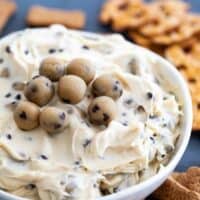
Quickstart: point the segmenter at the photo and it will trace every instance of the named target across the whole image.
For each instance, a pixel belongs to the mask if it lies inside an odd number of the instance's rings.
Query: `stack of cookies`
[[[152,50],[169,59],[181,72],[189,84],[193,100],[194,114],[194,119],[193,130],[200,130],[200,92],[197,91],[200,87],[200,15],[194,14],[189,12],[189,5],[182,1],[177,0],[159,1],[154,1],[150,3],[146,3],[141,0],[108,0],[102,8],[100,15],[100,20],[103,24],[111,26],[112,30],[125,33],[130,39],[136,43]]]

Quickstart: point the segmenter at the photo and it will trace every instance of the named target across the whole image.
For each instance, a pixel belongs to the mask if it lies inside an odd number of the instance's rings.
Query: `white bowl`
[[[173,171],[178,164],[184,153],[187,147],[190,137],[192,126],[192,104],[190,94],[186,83],[181,75],[174,66],[164,59],[158,55],[144,48],[134,45],[140,51],[145,51],[151,56],[159,58],[161,63],[159,66],[155,66],[166,76],[169,83],[176,87],[177,91],[176,92],[178,96],[182,101],[183,105],[183,110],[184,114],[183,119],[180,130],[181,134],[176,145],[175,151],[170,161],[166,167],[157,174],[145,181],[136,185],[132,186],[117,193],[103,197],[97,199],[100,200],[141,200],[148,196],[162,184]],[[5,200],[24,200],[24,198],[17,197],[3,191],[0,191],[0,199]],[[96,34],[86,33],[89,34],[94,35]]]

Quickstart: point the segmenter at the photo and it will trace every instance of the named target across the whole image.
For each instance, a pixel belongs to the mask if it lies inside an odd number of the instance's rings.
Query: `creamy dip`
[[[53,200],[66,199],[74,200],[81,199],[95,199],[101,196],[119,191],[145,180],[159,172],[167,163],[174,150],[179,133],[179,124],[182,112],[180,103],[176,96],[174,90],[162,79],[165,75],[160,73],[157,67],[160,63],[160,58],[127,42],[119,35],[96,35],[68,30],[62,26],[54,25],[49,28],[35,29],[29,29],[9,35],[0,41],[0,74],[8,73],[8,77],[0,77],[0,188],[15,195],[31,199]],[[95,126],[88,121],[87,114],[87,107],[93,98],[89,86],[83,100],[77,105],[63,104],[56,96],[49,104],[65,110],[68,114],[69,120],[69,126],[61,133],[51,136],[40,128],[29,131],[22,131],[17,127],[13,118],[12,106],[25,98],[23,92],[13,89],[13,84],[19,83],[25,83],[38,73],[39,65],[42,59],[52,55],[70,62],[74,58],[88,58],[93,64],[96,71],[96,76],[106,73],[112,73],[119,79],[123,86],[123,95],[116,101],[117,107],[117,117],[107,126]]]

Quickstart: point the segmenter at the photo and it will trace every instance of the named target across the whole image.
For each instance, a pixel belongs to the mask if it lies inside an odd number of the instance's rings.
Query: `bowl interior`
[[[148,188],[153,184],[159,183],[159,181],[162,177],[166,177],[171,171],[173,171],[183,155],[189,141],[191,131],[192,123],[192,106],[190,94],[186,83],[178,71],[167,61],[161,57],[150,51],[144,48],[134,45],[138,51],[142,51],[150,57],[156,57],[160,60],[159,64],[155,64],[157,71],[161,72],[162,79],[168,84],[168,86],[174,89],[180,102],[182,103],[183,107],[183,113],[184,113],[181,124],[180,129],[181,134],[177,142],[176,148],[173,156],[169,163],[164,170],[162,170],[157,174],[149,179],[137,185],[130,187],[119,192],[114,194],[108,195],[109,196],[99,198],[98,200],[108,200],[121,199],[129,194],[133,195],[138,192]],[[24,199],[7,193],[3,191],[0,191],[0,196],[7,200],[7,199],[11,200],[20,200]],[[90,35],[95,36],[96,34],[86,33]],[[160,186],[158,184],[156,187]]]

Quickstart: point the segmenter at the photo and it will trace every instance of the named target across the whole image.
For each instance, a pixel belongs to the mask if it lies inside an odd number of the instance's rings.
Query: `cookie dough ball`
[[[64,75],[65,69],[65,62],[61,59],[60,59],[53,57],[49,57],[47,58],[46,58],[41,62],[39,70],[40,75],[44,76],[48,78],[52,81],[57,81]]]
[[[66,69],[66,73],[69,74],[75,75],[78,76],[83,79],[86,83],[86,84],[90,83],[93,79],[95,75],[95,71],[94,67],[90,61],[86,59],[81,58],[77,58],[77,59],[72,60],[68,65]]]
[[[54,94],[54,87],[51,81],[47,78],[43,76],[39,76],[34,78],[26,85],[24,92],[24,94],[28,100],[35,103],[40,106],[44,106],[45,105],[53,98]]]
[[[14,119],[19,129],[26,130],[26,131],[31,130],[39,126],[39,117],[40,111],[39,107],[35,104],[27,101],[23,101],[19,102],[14,112]]]
[[[65,75],[59,80],[58,87],[58,95],[63,102],[71,104],[76,104],[80,102],[84,97],[86,90],[87,87],[85,83],[82,79],[77,76],[71,75]]]
[[[54,107],[46,107],[41,111],[40,118],[40,124],[42,128],[46,131],[51,134],[62,132],[67,126],[68,124],[68,120],[66,112],[61,109]]]
[[[107,96],[113,98],[115,100],[119,98],[122,95],[123,91],[121,83],[112,75],[110,74],[105,74],[100,76],[93,82],[92,87],[92,91],[95,96]]]
[[[108,125],[110,121],[111,121],[116,117],[117,113],[117,108],[116,104],[113,100],[112,98],[106,96],[102,96],[94,99],[89,106],[88,109],[89,118],[91,122],[96,124],[99,125]]]

